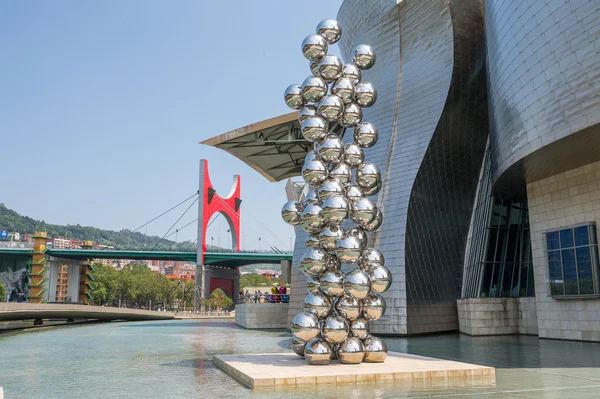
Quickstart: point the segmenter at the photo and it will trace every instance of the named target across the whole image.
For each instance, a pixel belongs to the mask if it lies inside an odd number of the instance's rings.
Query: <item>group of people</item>
[[[287,293],[287,287],[283,286],[279,287],[272,287],[270,293],[268,292],[263,293],[259,290],[253,294],[249,293],[247,289],[245,293],[240,290],[239,296],[240,302],[251,303],[289,303],[289,296]]]

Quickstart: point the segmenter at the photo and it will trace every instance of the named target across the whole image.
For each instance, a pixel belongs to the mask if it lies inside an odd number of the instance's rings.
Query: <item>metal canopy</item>
[[[302,136],[297,118],[298,112],[293,112],[242,127],[201,142],[201,144],[209,145],[226,151],[244,162],[270,181],[277,182],[295,176],[300,176],[306,154],[313,149],[313,143],[306,141]],[[343,133],[343,129],[337,123],[332,130],[337,134]]]

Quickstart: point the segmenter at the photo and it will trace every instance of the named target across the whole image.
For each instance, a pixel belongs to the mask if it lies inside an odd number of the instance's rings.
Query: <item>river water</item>
[[[267,390],[253,391],[242,386],[212,365],[212,356],[217,354],[273,352],[289,351],[290,333],[283,330],[244,330],[228,320],[175,320],[169,321],[100,324],[44,329],[0,335],[0,384],[4,389],[5,399],[22,398],[84,398],[88,399],[101,398],[215,398],[345,398],[459,397],[470,398],[600,398],[600,344],[545,340],[534,337],[506,337],[472,338],[457,334],[450,334],[410,338],[385,338],[390,350],[482,364],[497,367],[497,384],[487,386],[451,386],[442,382],[418,386],[400,386],[391,384]]]

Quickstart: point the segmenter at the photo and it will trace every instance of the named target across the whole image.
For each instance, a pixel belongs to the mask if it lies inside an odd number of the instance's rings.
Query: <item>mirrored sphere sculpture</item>
[[[311,75],[304,80],[301,87],[301,92],[303,97],[305,101],[310,102],[317,102],[321,100],[327,93],[328,87],[325,81],[319,77],[313,76]]]
[[[371,268],[369,274],[371,281],[371,288],[373,292],[378,293],[382,293],[388,290],[392,283],[392,275],[390,271],[384,266],[379,265]]]
[[[377,143],[378,137],[378,131],[376,127],[372,123],[366,122],[362,122],[357,125],[354,130],[354,142],[360,146],[360,147],[367,148],[371,147]]]
[[[337,56],[333,55],[327,55],[320,61],[318,67],[319,76],[324,80],[328,82],[334,81],[342,76],[343,64],[341,60]]]
[[[320,323],[318,319],[314,314],[303,312],[298,314],[293,318],[291,326],[291,330],[293,337],[302,342],[306,342],[316,337],[320,334]]]
[[[319,160],[312,160],[314,161],[305,162],[302,169],[302,175],[305,181],[310,184],[315,185],[319,185],[324,182],[327,177],[328,173],[326,166]]]
[[[317,114],[317,110],[315,106],[311,105],[304,105],[300,110],[298,114],[298,120],[301,125],[307,117],[310,116],[316,116]]]
[[[304,300],[304,311],[315,315],[320,319],[325,318],[330,314],[331,304],[327,296],[326,296],[321,293],[312,294],[314,293],[309,293]]]
[[[316,278],[323,274],[327,270],[326,263],[328,255],[323,249],[319,248],[308,248],[305,252],[300,260],[300,268],[304,274],[311,277]]]
[[[283,206],[281,211],[282,219],[287,223],[291,225],[296,225],[300,224],[302,208],[302,204],[298,201],[294,200],[290,200]]]
[[[330,270],[340,270],[341,263],[340,261],[335,254],[329,254],[329,256],[327,264],[327,269]]]
[[[321,36],[330,44],[336,43],[340,38],[342,34],[342,28],[339,22],[333,19],[325,19],[318,24],[316,30],[317,34]]]
[[[309,61],[309,69],[310,69],[312,74],[315,76],[319,77],[318,67],[319,61],[315,60],[311,60],[313,61]]]
[[[329,172],[329,177],[334,178],[341,182],[344,186],[348,185],[351,180],[352,176],[352,172],[350,167],[344,162],[340,162],[332,168]]]
[[[362,198],[352,203],[350,214],[352,220],[360,226],[365,226],[372,222],[376,215],[377,210],[375,204],[370,199],[366,198]]]
[[[315,34],[307,36],[302,43],[302,52],[305,58],[309,60],[321,60],[327,53],[328,49],[328,45],[326,40],[322,36]]]
[[[377,210],[376,217],[368,225],[364,226],[364,229],[369,232],[375,231],[376,230],[382,225],[383,221],[383,214],[379,208],[377,208]]]
[[[349,204],[348,200],[344,197],[340,195],[334,195],[329,198],[323,201],[322,207],[323,211],[323,217],[329,222],[335,224],[340,224],[344,219],[348,218],[349,212]]]
[[[342,99],[338,96],[334,94],[326,96],[319,102],[318,107],[318,114],[322,117],[328,121],[333,121],[337,120],[344,110],[344,103]]]
[[[374,86],[369,82],[360,82],[355,87],[355,102],[361,107],[370,107],[376,102],[377,98],[377,92]]]
[[[318,155],[315,151],[309,151],[305,157],[304,163],[316,160],[319,160]]]
[[[356,65],[352,64],[344,64],[342,71],[342,77],[348,78],[355,85],[361,82],[362,77],[362,73],[361,71]]]
[[[369,320],[361,316],[357,318],[350,323],[351,333],[354,337],[356,337],[360,339],[364,339],[368,336],[369,332]]]
[[[318,191],[318,199],[323,201],[329,198],[334,195],[339,195],[344,196],[346,195],[346,191],[343,184],[338,180],[334,178],[329,177],[321,186]]]
[[[310,233],[319,233],[324,225],[326,220],[323,218],[322,209],[319,205],[315,204],[307,204],[307,205],[302,212],[301,217],[300,225],[302,229]]]
[[[366,44],[362,44],[355,47],[352,52],[352,62],[359,68],[363,70],[369,69],[375,64],[376,60],[376,56],[374,51],[372,47]]]
[[[352,102],[347,104],[343,112],[338,119],[338,121],[342,126],[347,127],[352,127],[357,125],[362,119],[363,114],[361,108],[356,103]]]
[[[322,230],[319,236],[320,246],[327,251],[335,251],[336,245],[339,240],[343,235],[344,233],[342,228],[338,226],[334,225],[328,225]]]
[[[327,137],[328,129],[328,123],[324,119],[319,116],[307,116],[301,125],[301,131],[304,138],[308,141],[315,142],[319,142],[323,140]]]
[[[330,315],[324,322],[322,328],[322,335],[325,339],[325,340],[331,344],[338,344],[345,340],[348,336],[349,332],[349,326],[345,319],[338,315]]]
[[[383,254],[378,250],[374,248],[367,248],[363,251],[362,255],[358,261],[359,267],[364,270],[370,270],[377,266],[385,266],[385,260]]]
[[[354,84],[350,78],[342,77],[337,79],[334,83],[331,88],[331,92],[336,95],[340,97],[345,104],[351,103],[354,99]]]
[[[345,144],[345,162],[352,168],[358,167],[360,165],[364,162],[364,153],[361,147],[355,144]]]
[[[298,355],[304,358],[304,354],[305,342],[299,340],[293,337],[291,340],[291,349]]]
[[[342,295],[338,300],[335,305],[337,311],[339,315],[343,317],[347,320],[352,321],[357,319],[362,316],[361,304],[359,300],[351,296],[347,295]]]
[[[328,297],[336,297],[341,296],[344,292],[344,286],[343,284],[345,276],[343,272],[334,269],[327,272],[321,277],[320,282],[321,291]]]
[[[358,260],[362,253],[363,248],[361,241],[357,237],[349,235],[345,235],[337,241],[335,253],[342,263],[357,263]]]
[[[300,109],[304,106],[305,102],[304,98],[301,93],[301,88],[299,84],[294,84],[289,86],[285,91],[284,96],[285,101],[288,106],[289,107],[296,110]]]
[[[350,235],[357,237],[360,241],[364,249],[365,248],[366,248],[368,240],[367,234],[365,232],[362,228],[358,227],[349,227],[345,232],[345,234]]]
[[[354,269],[346,275],[344,282],[344,288],[346,293],[356,299],[362,299],[366,298],[369,294],[371,287],[371,282],[368,274],[360,269]]]
[[[311,293],[316,294],[320,292],[320,281],[318,278],[314,277],[308,276],[307,281],[307,289],[308,293]]]
[[[365,195],[369,196],[377,194],[381,189],[382,187],[382,183],[380,180],[377,184],[368,188],[363,188],[363,191]]]
[[[321,338],[314,338],[307,342],[305,346],[304,356],[307,361],[309,365],[326,365],[330,363],[331,357],[331,348],[328,342]]]
[[[320,195],[319,191],[313,188],[311,188],[307,193],[305,197],[305,202],[308,204],[316,204],[320,201],[319,195]]]
[[[306,240],[306,247],[309,248],[316,248],[320,247],[320,243],[319,236],[317,233],[311,233],[313,234],[309,234]]]
[[[362,302],[362,312],[364,317],[370,320],[377,320],[382,317],[385,313],[386,309],[386,304],[384,299],[379,294],[372,292],[365,297]]]
[[[331,164],[336,164],[342,161],[344,156],[344,144],[337,136],[333,135],[329,135],[323,142],[319,144],[317,148],[317,152],[321,160],[326,163]]]
[[[354,185],[349,185],[346,189],[346,196],[351,202],[359,200],[359,199],[364,197],[364,195],[361,189],[361,188],[356,185],[352,184]]]
[[[365,349],[361,340],[355,337],[348,337],[345,341],[340,344],[338,351],[338,356],[341,363],[346,364],[359,364],[363,361],[365,354]]]
[[[363,343],[365,350],[365,354],[364,361],[371,363],[379,363],[384,362],[387,356],[388,351],[387,346],[383,340],[374,336],[370,335],[363,341]]]
[[[368,162],[364,162],[357,167],[356,177],[357,183],[361,188],[369,188],[376,185],[381,182],[381,177],[379,169],[375,164]]]

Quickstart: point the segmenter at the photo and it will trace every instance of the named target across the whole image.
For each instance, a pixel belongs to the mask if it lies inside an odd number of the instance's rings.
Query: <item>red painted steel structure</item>
[[[203,266],[204,262],[204,255],[206,251],[206,232],[210,218],[217,212],[222,213],[229,225],[232,236],[233,249],[238,253],[240,249],[240,208],[241,202],[240,195],[241,181],[239,175],[234,175],[234,179],[232,188],[228,196],[224,198],[219,196],[216,192],[211,182],[208,170],[208,161],[203,159],[200,162],[200,193],[198,223],[198,243],[199,247],[197,263]]]

